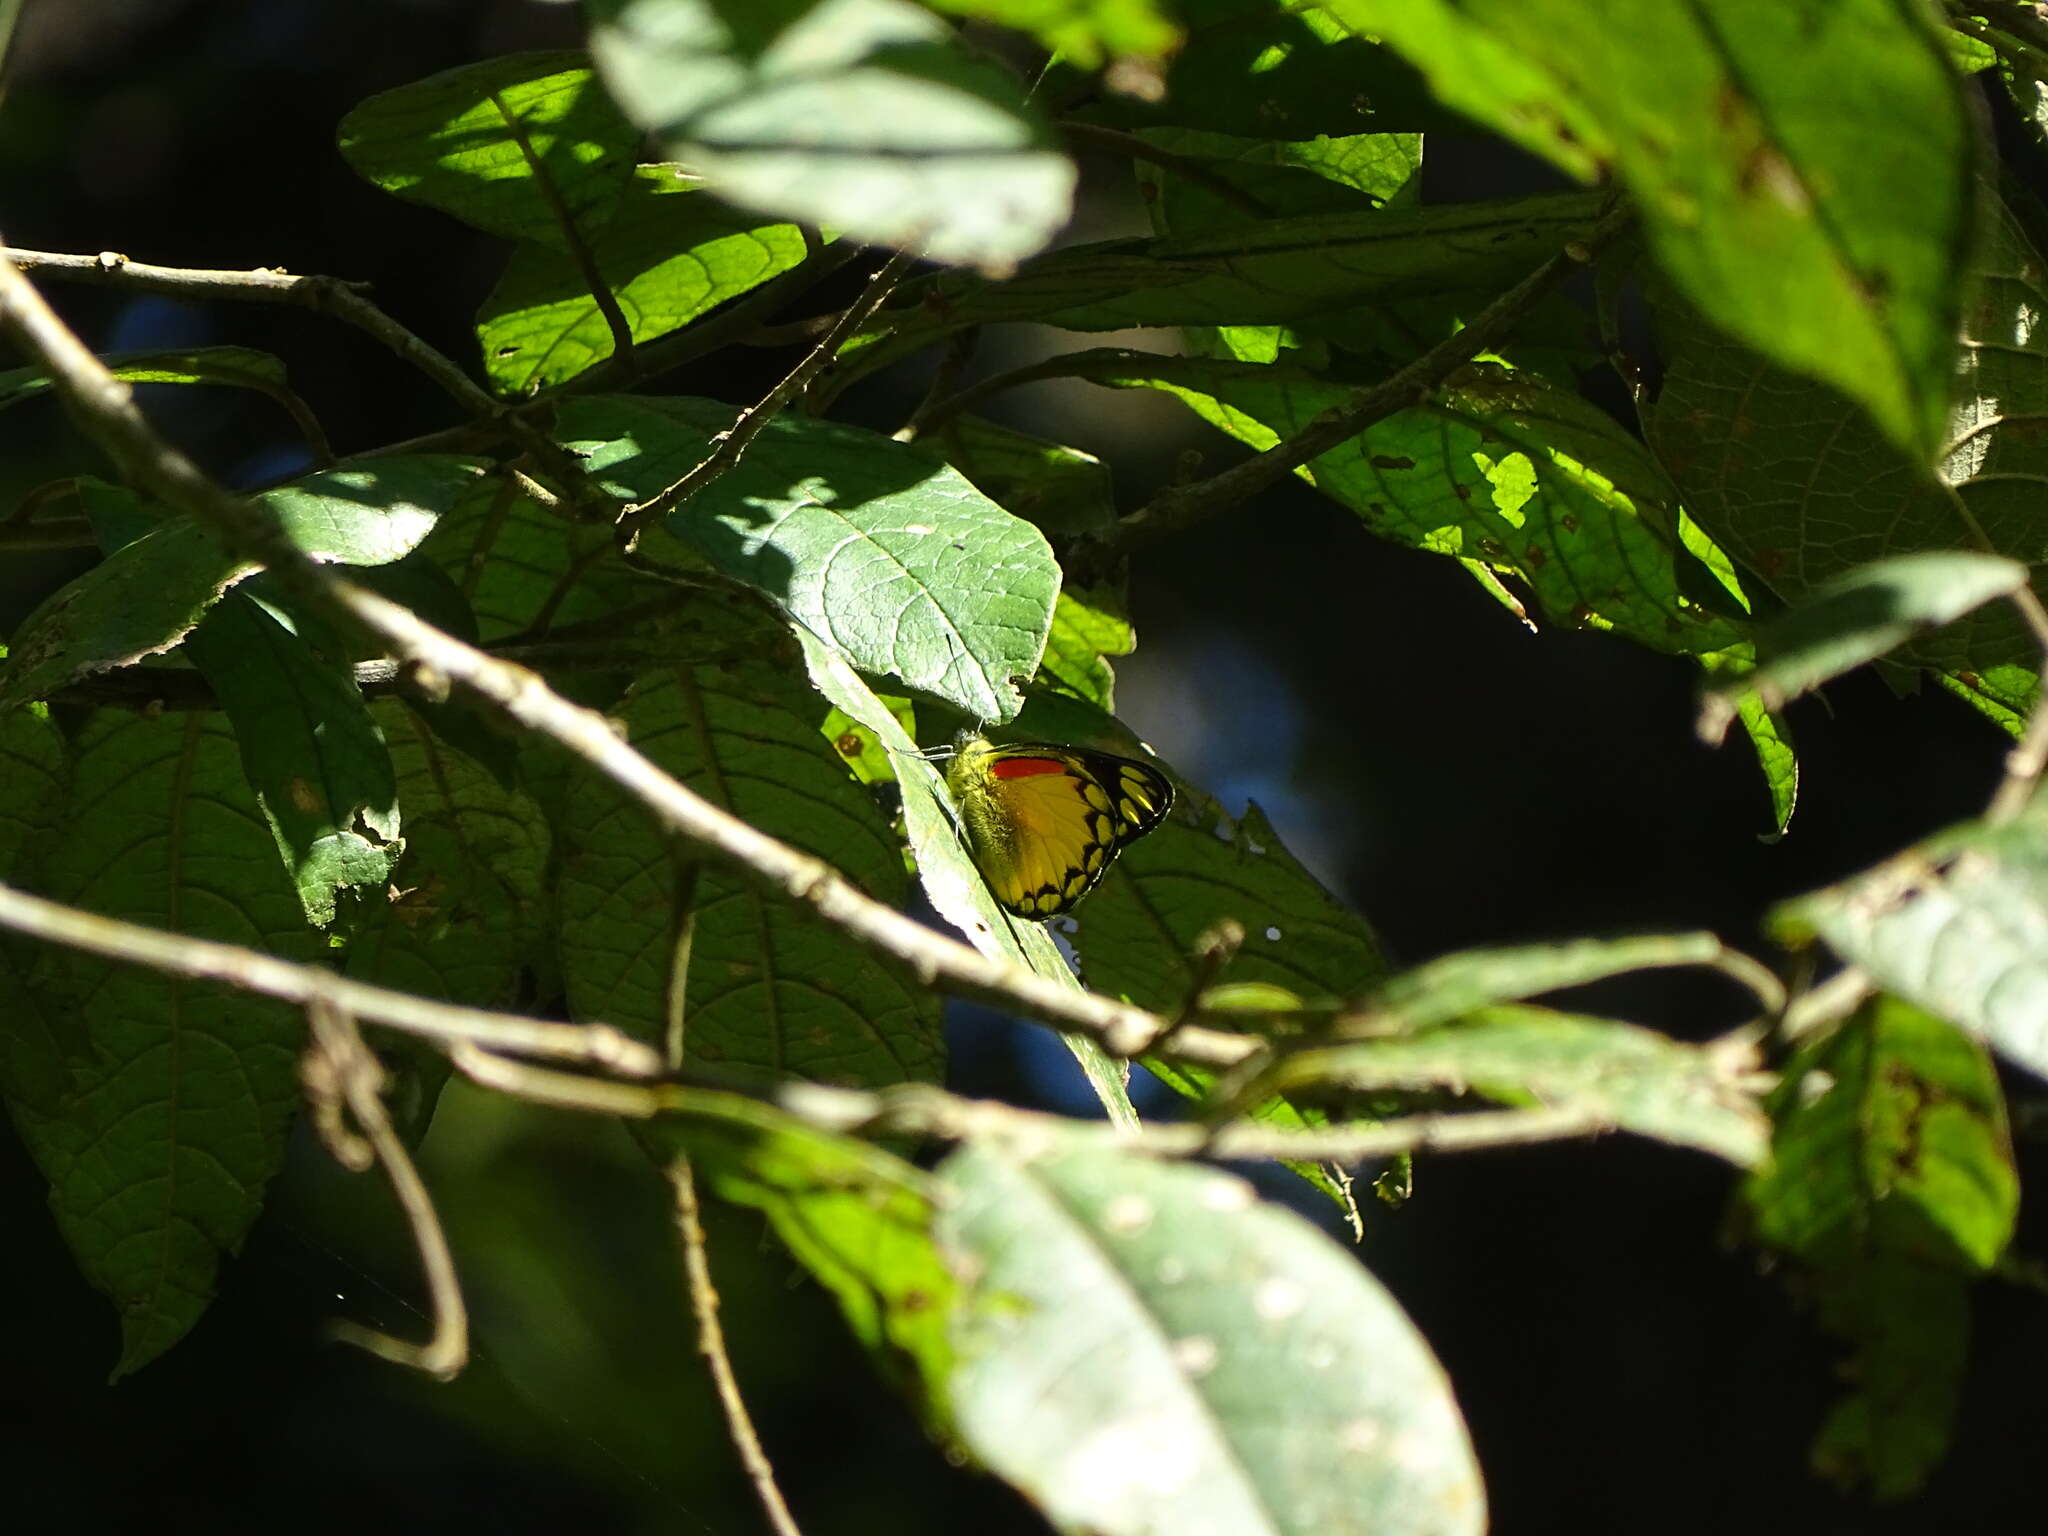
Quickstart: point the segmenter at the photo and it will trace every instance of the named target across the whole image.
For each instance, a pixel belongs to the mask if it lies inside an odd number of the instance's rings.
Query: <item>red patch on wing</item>
[[[990,771],[993,777],[1004,780],[1067,772],[1067,765],[1056,759],[1033,757],[1010,757],[998,759],[991,764]]]

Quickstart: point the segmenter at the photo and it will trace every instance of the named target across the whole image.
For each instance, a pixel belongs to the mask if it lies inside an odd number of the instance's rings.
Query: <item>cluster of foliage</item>
[[[130,382],[247,387],[286,403],[321,466],[255,498],[304,552],[585,705],[676,781],[900,908],[913,886],[984,954],[1078,990],[1055,939],[989,899],[927,750],[958,731],[1131,750],[1113,715],[1126,560],[1292,471],[1387,540],[1447,556],[1536,629],[1590,628],[1699,663],[1703,730],[1749,735],[1781,833],[1794,813],[1798,761],[1780,707],[1856,665],[1948,689],[2020,741],[2013,780],[1981,819],[1771,915],[1794,976],[1833,956],[1846,979],[1787,1001],[1773,969],[1694,934],[1459,955],[1402,975],[1251,809],[1234,820],[1195,784],[1062,926],[1089,988],[1159,1017],[1243,1035],[1250,1054],[1223,1079],[1163,1041],[1147,1062],[1215,1126],[1455,1140],[1464,1119],[1522,1138],[1611,1127],[1697,1149],[1740,1168],[1743,1228],[1799,1274],[1851,1359],[1815,1464],[1887,1496],[1914,1490],[1946,1449],[1972,1281],[2003,1261],[2019,1199],[1994,1053],[2047,1073],[2048,801],[2036,802],[2043,611],[2034,594],[2048,292],[2030,197],[1991,163],[1982,92],[2048,133],[2048,25],[2024,3],[1821,0],[1630,7],[1570,0],[589,0],[587,53],[495,57],[365,100],[339,125],[339,152],[369,182],[506,240],[506,267],[474,327],[483,383],[451,381],[472,416],[439,435],[336,462],[275,357],[238,347],[106,359]],[[1486,1498],[1450,1384],[1397,1304],[1338,1243],[1218,1170],[1172,1163],[1135,1140],[915,1095],[943,1074],[940,998],[925,978],[744,869],[663,837],[634,798],[591,766],[364,644],[148,483],[86,464],[22,515],[78,530],[102,556],[17,626],[0,679],[0,875],[68,907],[246,948],[439,1002],[598,1022],[686,1049],[687,1070],[640,1132],[658,1161],[686,1153],[715,1197],[759,1208],[945,1443],[1022,1488],[1059,1528],[1092,1531],[1474,1531]],[[13,936],[0,946],[0,1090],[82,1271],[119,1309],[125,1373],[187,1333],[255,1218],[299,1103],[304,1016],[253,993]],[[1052,376],[1168,393],[1259,457],[1120,511],[1099,462],[977,414],[1000,387]],[[1751,983],[1759,1017],[1708,1046],[1530,1000],[1579,983],[1655,965],[1711,965]],[[639,387],[798,313],[817,285],[857,262],[879,270],[770,400],[719,403]],[[1458,204],[1424,198],[1428,135],[1494,133],[1587,189]],[[1070,216],[1077,143],[1130,158],[1155,234],[1047,250]],[[805,1109],[793,1078],[884,1091],[955,1148],[930,1171]],[[1076,333],[1171,327],[1178,355],[1087,347],[960,389],[978,331],[1023,322]],[[937,359],[933,392],[894,436],[828,419],[835,401],[887,368]],[[1134,1126],[1121,1063],[1083,1033],[1067,1036],[1114,1121]],[[391,1047],[422,1127],[447,1062]],[[23,258],[44,275],[146,287],[176,274]],[[1293,1166],[1348,1210],[1350,1179],[1314,1151]],[[9,405],[64,383],[39,363],[3,381]],[[384,324],[439,379],[449,365]],[[1591,305],[1559,287],[1590,268]]]

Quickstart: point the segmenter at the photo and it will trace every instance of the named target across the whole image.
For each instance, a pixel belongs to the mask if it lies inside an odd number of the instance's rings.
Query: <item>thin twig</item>
[[[535,186],[563,234],[566,250],[610,331],[615,356],[629,355],[634,345],[631,328],[561,192],[551,171],[534,149],[523,121],[495,88],[489,92],[490,100],[498,109],[531,174]]]
[[[317,996],[306,1008],[311,1036],[306,1064],[308,1081],[319,1085],[315,1092],[335,1094],[345,1101],[369,1153],[381,1164],[410,1226],[428,1288],[434,1329],[425,1345],[413,1344],[343,1318],[329,1323],[331,1336],[398,1364],[423,1371],[445,1382],[458,1375],[468,1359],[468,1318],[448,1243],[429,1195],[382,1102],[383,1069],[362,1039],[352,1019],[329,999]],[[344,1165],[361,1170],[355,1157],[343,1156]]]
[[[169,933],[85,911],[0,885],[0,927],[116,961],[194,980],[211,981],[304,1007],[319,1001],[364,1020],[443,1043],[461,1041],[492,1049],[581,1063],[627,1076],[652,1077],[662,1072],[661,1058],[651,1048],[608,1026],[557,1023],[433,1001],[342,977],[318,967],[292,963],[236,946]]]
[[[1198,160],[1159,147],[1134,134],[1098,125],[1071,121],[1058,124],[1059,131],[1072,143],[1090,146],[1154,165],[1205,190],[1241,212],[1258,219],[1271,219],[1275,212],[1261,200]]]
[[[835,358],[839,348],[887,298],[913,258],[899,251],[876,272],[860,295],[812,350],[756,404],[743,411],[729,429],[714,438],[711,452],[679,479],[650,499],[624,508],[618,519],[618,535],[627,550],[635,550],[643,528],[667,515],[736,464],[748,446],[786,404],[798,394]]]
[[[1388,417],[1419,404],[1453,372],[1508,333],[1524,312],[1568,275],[1591,260],[1598,250],[1625,229],[1632,216],[1626,210],[1608,215],[1583,241],[1574,241],[1472,317],[1472,321],[1381,382],[1356,391],[1272,447],[1210,478],[1166,489],[1107,532],[1078,544],[1069,572],[1103,569],[1137,548],[1221,514]]]
[[[728,1354],[719,1314],[719,1300],[711,1273],[693,1173],[687,1158],[677,1156],[665,1171],[674,1196],[676,1224],[682,1247],[687,1288],[697,1332],[697,1348],[709,1371],[731,1438],[770,1528],[780,1536],[802,1536],[784,1499],[746,1404]]]
[[[0,315],[48,367],[75,410],[132,484],[216,531],[237,551],[269,568],[288,589],[335,622],[372,638],[391,658],[486,700],[518,726],[553,741],[641,802],[667,834],[688,840],[809,910],[856,941],[904,967],[922,983],[1090,1035],[1114,1056],[1127,1058],[1157,1037],[1162,1021],[1145,1010],[1041,976],[1023,967],[986,956],[867,896],[830,865],[774,838],[689,790],[617,736],[602,713],[566,701],[531,671],[505,663],[429,625],[409,609],[339,578],[294,544],[268,505],[230,495],[156,434],[134,405],[131,395],[57,318],[21,274],[0,258]],[[1251,1037],[1185,1026],[1176,1031],[1169,1054],[1201,1066],[1229,1066],[1259,1046]],[[369,1008],[349,1005],[358,1016],[375,1017]]]
[[[1406,1152],[1465,1151],[1597,1135],[1615,1128],[1611,1121],[1589,1109],[1540,1107],[1417,1115],[1393,1120],[1290,1129],[1245,1122],[1214,1128],[1198,1123],[1150,1124],[1134,1129],[962,1097],[922,1083],[868,1091],[786,1080],[752,1090],[800,1122],[838,1134],[919,1136],[947,1142],[983,1137],[1024,1138],[1047,1143],[1062,1137],[1092,1138],[1119,1150],[1167,1158],[1354,1162]],[[477,1084],[555,1108],[641,1119],[691,1113],[695,1088],[672,1084],[640,1084],[581,1077],[495,1056],[460,1042],[448,1047],[452,1064]],[[718,1090],[730,1092],[740,1085],[720,1078]],[[707,1076],[695,1068],[685,1077]]]
[[[188,299],[217,297],[303,308],[355,326],[432,379],[469,415],[493,417],[500,407],[453,362],[362,295],[366,284],[317,275],[294,275],[275,268],[243,271],[166,267],[137,262],[115,252],[102,252],[93,256],[0,248],[0,256],[24,271],[59,279]]]

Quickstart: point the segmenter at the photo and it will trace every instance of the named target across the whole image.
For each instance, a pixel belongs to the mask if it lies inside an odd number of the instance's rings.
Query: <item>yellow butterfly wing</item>
[[[995,746],[972,739],[959,747],[947,777],[962,812],[974,861],[1001,906],[1018,916],[1041,921],[1067,911],[1097,882],[1123,846],[1154,828],[1172,807],[1173,791],[1169,779],[1144,763],[1110,754],[1044,743]]]

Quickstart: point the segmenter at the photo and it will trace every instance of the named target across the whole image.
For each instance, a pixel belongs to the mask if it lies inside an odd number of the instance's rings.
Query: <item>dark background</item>
[[[1750,947],[1770,902],[1849,872],[1981,806],[1999,771],[2000,737],[1941,694],[1899,700],[1861,676],[1792,711],[1805,774],[1792,835],[1766,846],[1767,800],[1743,745],[1710,752],[1692,738],[1692,670],[1603,636],[1525,632],[1451,563],[1373,542],[1345,512],[1293,486],[1141,560],[1131,579],[1143,650],[1122,668],[1121,712],[1156,748],[1230,804],[1257,797],[1297,853],[1376,924],[1404,963],[1463,946],[1634,928],[1710,927]],[[423,1334],[410,1258],[383,1191],[300,1144],[207,1320],[172,1354],[112,1388],[113,1313],[74,1273],[25,1152],[0,1130],[0,1486],[13,1530],[425,1532],[465,1519],[507,1532],[751,1531],[757,1524],[692,1353],[661,1193],[638,1154],[607,1128],[503,1105],[452,1088],[424,1153],[476,1311],[478,1363],[445,1388],[322,1341],[323,1320],[340,1313]],[[1363,1253],[1429,1337],[1458,1385],[1502,1532],[1992,1531],[2037,1508],[2048,1300],[1998,1283],[1981,1288],[1956,1448],[1923,1498],[1891,1510],[1840,1497],[1808,1476],[1804,1451],[1832,1393],[1831,1352],[1753,1255],[1722,1242],[1730,1172],[1704,1157],[1613,1137],[1598,1144],[1426,1161],[1411,1205],[1370,1219]],[[0,124],[0,231],[13,245],[202,266],[275,266],[373,280],[379,302],[460,361],[475,364],[469,321],[503,257],[499,244],[358,182],[331,147],[334,122],[363,95],[496,52],[575,42],[573,9],[526,0],[33,0]],[[738,1365],[799,1520],[813,1536],[912,1529],[1043,1530],[1024,1503],[991,1479],[949,1467],[869,1371],[829,1306],[748,1216],[714,1212],[712,1237]],[[450,423],[452,409],[433,387],[346,328],[295,311],[175,304],[62,288],[54,296],[96,347],[242,342],[279,352],[344,454]],[[1193,449],[1214,465],[1233,450],[1166,400],[1061,384],[1012,396],[1011,420],[1102,454],[1131,505]],[[254,396],[154,391],[151,412],[222,476],[247,484],[294,468],[288,424]],[[1077,1086],[1041,1034],[966,1015],[954,1024],[959,1085],[1072,1106]],[[1714,981],[1666,974],[1608,990],[1602,1006],[1694,1038],[1737,1022],[1741,1002]],[[0,508],[65,467],[70,448],[47,403],[1,418]],[[1544,174],[1493,145],[1432,140],[1429,196],[1532,184]],[[1128,232],[1140,222],[1124,166],[1091,162],[1077,239]],[[793,359],[746,353],[661,386],[743,402]],[[0,573],[0,601],[13,613],[63,573],[67,556],[14,557]],[[919,387],[913,376],[854,392],[845,413],[893,426]],[[1041,339],[996,335],[980,360],[993,368]],[[2044,1252],[2029,1212],[2018,1252]]]

